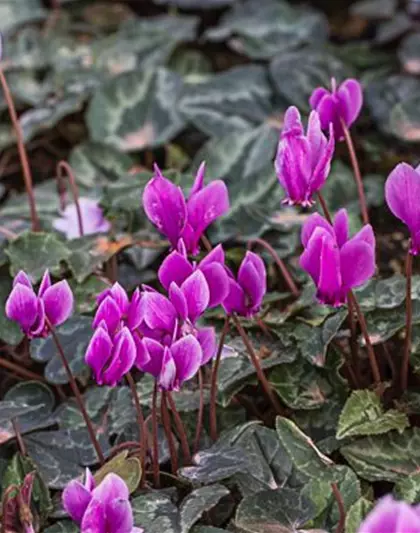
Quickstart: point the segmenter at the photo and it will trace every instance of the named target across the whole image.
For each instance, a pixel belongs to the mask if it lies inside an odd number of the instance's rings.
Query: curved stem
[[[411,295],[412,275],[413,257],[409,250],[406,257],[406,336],[405,340],[401,374],[401,386],[402,392],[405,392],[407,388],[410,356],[412,339],[412,302]]]
[[[283,410],[265,375],[260,363],[259,359],[256,354],[253,347],[251,342],[247,334],[240,323],[240,322],[234,314],[232,317],[236,327],[246,347],[256,371],[259,380],[269,400],[277,414],[283,415]]]
[[[361,380],[360,378],[359,363],[358,365],[359,360],[356,325],[354,314],[354,306],[352,300],[348,298],[348,314],[350,330],[350,336],[349,341],[351,357],[351,361],[353,364],[354,368],[351,368],[352,365],[349,365],[349,369],[354,373],[355,383],[360,389],[360,384]]]
[[[26,150],[22,131],[16,111],[11,93],[5,76],[2,68],[0,65],[0,81],[7,105],[8,105],[9,114],[15,131],[20,160],[21,162],[25,186],[28,197],[31,218],[32,230],[35,232],[40,230],[39,220],[36,208],[36,205],[32,182],[32,176]]]
[[[11,361],[4,359],[0,356],[0,366],[15,373],[19,376],[25,379],[38,381],[43,383],[47,383],[44,377],[37,374],[25,368],[21,365],[15,363]]]
[[[176,406],[171,393],[168,390],[167,395],[168,402],[173,415],[176,429],[179,437],[184,458],[184,465],[191,464],[191,454],[188,442],[188,440],[184,425],[180,416],[176,408]]]
[[[345,122],[341,118],[341,123],[343,130],[353,169],[354,176],[358,192],[359,200],[363,223],[365,224],[369,224],[369,218],[367,206],[361,174],[359,165],[351,134]]]
[[[171,460],[171,471],[173,475],[176,475],[178,468],[178,457],[173,435],[171,428],[171,424],[170,417],[167,404],[167,392],[162,390],[161,395],[161,411],[162,421],[164,428],[169,447]]]
[[[141,482],[140,486],[144,488],[145,476],[145,462],[147,447],[147,435],[143,412],[139,399],[136,387],[135,382],[130,372],[126,373],[126,379],[130,388],[136,412],[138,428],[140,436],[139,440],[141,453],[140,457],[142,472]]]
[[[346,514],[343,498],[339,489],[337,483],[333,482],[331,485],[332,490],[338,506],[339,512],[339,522],[337,526],[336,533],[344,533]]]
[[[12,423],[15,434],[19,449],[20,453],[24,456],[28,455],[27,454],[26,447],[22,438],[18,423],[17,418],[12,418]]]
[[[212,250],[212,246],[210,242],[207,237],[203,234],[201,237],[201,240],[207,252],[211,252]]]
[[[381,379],[380,371],[378,365],[376,358],[374,349],[371,342],[369,335],[365,318],[363,312],[362,312],[355,296],[352,291],[349,291],[348,296],[348,300],[350,301],[356,312],[360,326],[366,345],[367,350],[372,373],[378,392],[380,391]]]
[[[199,447],[203,424],[204,406],[204,391],[203,372],[201,367],[198,372],[198,377],[200,396],[199,408],[197,416],[197,424],[195,438],[194,440],[193,453],[195,453],[198,451]]]
[[[279,256],[273,247],[265,240],[260,238],[257,238],[250,241],[249,244],[252,245],[252,243],[258,244],[267,250],[274,260],[278,267],[287,285],[294,296],[297,297],[299,296],[299,291],[283,260]]]
[[[74,201],[76,208],[78,223],[80,237],[83,237],[84,233],[83,226],[82,214],[80,206],[79,197],[78,187],[76,181],[73,171],[70,165],[65,161],[60,161],[57,166],[57,182],[59,190],[61,209],[64,210],[65,208],[65,191],[64,178],[67,177],[71,188]]]
[[[220,364],[223,347],[225,338],[228,332],[229,328],[230,317],[226,315],[223,329],[220,338],[217,352],[215,360],[212,369],[211,379],[210,396],[210,433],[212,441],[216,441],[218,437],[217,430],[216,398],[217,396],[217,381],[218,371]]]
[[[153,393],[152,406],[152,429],[153,449],[152,458],[153,470],[154,484],[156,489],[160,488],[159,458],[158,437],[157,407],[157,403],[158,387],[157,382],[155,382]]]
[[[83,398],[79,390],[78,386],[70,368],[57,334],[50,321],[46,318],[46,323],[55,343],[62,363],[66,371],[69,382],[77,403],[84,419],[86,424],[89,435],[101,465],[104,465],[105,459],[98,441],[91,421],[84,404]]]
[[[323,195],[319,192],[318,191],[317,196],[319,201],[321,205],[325,217],[330,224],[334,223],[333,222]]]

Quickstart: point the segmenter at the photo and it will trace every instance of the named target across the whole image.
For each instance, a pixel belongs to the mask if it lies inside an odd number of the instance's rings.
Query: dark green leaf
[[[134,519],[134,525],[145,528],[145,533],[180,533],[180,528],[178,524],[178,509],[171,501],[169,497],[162,493],[158,493],[148,492],[137,497],[132,500],[132,504]]]
[[[79,531],[77,524],[69,520],[62,520],[49,527],[44,530],[44,533],[78,533]]]
[[[359,529],[361,523],[364,518],[372,508],[373,506],[371,502],[363,497],[361,497],[352,505],[348,511],[346,516],[345,529],[346,533],[358,533]]]
[[[14,30],[18,26],[30,22],[35,22],[43,20],[46,16],[47,12],[44,8],[41,0],[19,0],[19,4],[14,0],[3,0],[0,5],[0,20],[2,20],[2,32],[6,33],[6,32]]]
[[[220,500],[230,494],[230,491],[222,485],[215,484],[205,487],[198,488],[189,495],[182,503],[180,507],[180,517],[181,533],[188,533],[192,527],[200,518],[205,512],[209,511],[218,504]]]

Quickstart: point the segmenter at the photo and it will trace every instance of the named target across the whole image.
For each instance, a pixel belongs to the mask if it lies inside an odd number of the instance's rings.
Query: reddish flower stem
[[[359,358],[357,340],[357,335],[356,324],[354,314],[354,307],[351,299],[348,299],[348,314],[350,330],[350,337],[349,342],[350,348],[351,358],[354,368],[350,369],[354,372],[355,383],[360,384],[360,374],[358,362]]]
[[[217,352],[212,369],[211,379],[210,396],[210,435],[212,440],[216,441],[218,437],[217,428],[216,398],[217,396],[217,380],[218,374],[224,342],[229,329],[230,317],[226,315],[223,329],[220,338]]]
[[[381,379],[380,371],[378,365],[374,349],[370,339],[365,318],[363,312],[362,312],[355,296],[353,292],[349,290],[348,296],[348,300],[350,301],[356,312],[362,333],[365,340],[367,351],[372,373],[376,387],[378,392],[380,391]]]
[[[167,400],[167,392],[162,390],[161,395],[161,415],[165,433],[168,443],[170,452],[171,462],[171,471],[173,475],[176,475],[178,470],[178,456],[177,451],[175,445],[174,437],[171,428],[171,424],[170,417],[168,409]]]
[[[65,197],[65,176],[68,179],[76,208],[78,223],[80,237],[83,237],[84,233],[83,226],[82,214],[79,201],[79,195],[77,183],[72,169],[70,165],[65,161],[60,161],[57,166],[57,180],[58,190],[60,198],[61,209],[64,210],[66,206]]]
[[[210,242],[207,237],[203,234],[201,237],[201,240],[207,252],[211,252],[212,250],[212,246]]]
[[[15,434],[19,449],[20,453],[24,456],[28,455],[27,454],[27,450],[20,431],[18,422],[16,418],[12,418],[12,423]]]
[[[66,371],[69,382],[77,403],[84,419],[92,443],[94,447],[101,466],[105,463],[105,459],[98,441],[91,421],[84,404],[83,398],[80,392],[76,381],[73,375],[56,332],[50,321],[46,318],[46,323],[55,343],[62,363]]]
[[[260,363],[259,359],[256,354],[253,347],[251,342],[247,334],[240,323],[237,317],[233,314],[232,318],[238,331],[251,358],[253,364],[255,368],[258,378],[265,392],[267,397],[272,405],[277,414],[283,415],[283,410],[265,375]]]
[[[184,459],[184,465],[191,464],[191,454],[187,436],[184,425],[180,416],[176,408],[171,392],[167,391],[167,398],[169,402],[169,405],[173,415],[175,424],[180,441]]]
[[[25,379],[38,381],[43,383],[47,383],[46,382],[45,378],[11,361],[9,361],[0,357],[0,366],[15,373]]]
[[[25,186],[28,197],[32,228],[34,232],[40,230],[40,225],[36,207],[36,205],[32,182],[32,176],[26,150],[22,131],[16,111],[11,93],[5,76],[2,68],[0,65],[0,81],[7,105],[8,105],[9,114],[15,131],[20,160],[21,162]]]
[[[197,452],[199,447],[202,430],[203,425],[204,405],[204,391],[203,372],[201,367],[198,372],[198,381],[199,385],[200,397],[199,408],[197,416],[197,424],[195,438],[193,448],[193,453]]]
[[[158,432],[157,409],[157,404],[158,386],[156,381],[155,383],[153,392],[152,407],[152,427],[153,451],[152,456],[153,472],[154,484],[156,489],[160,488],[159,458],[158,437]]]
[[[293,295],[296,299],[299,295],[299,291],[283,260],[280,258],[274,248],[265,240],[260,238],[257,238],[249,241],[249,249],[251,249],[253,243],[258,244],[267,250],[274,260],[278,267],[286,283]]]
[[[131,391],[132,396],[134,405],[136,410],[137,421],[140,437],[139,441],[140,447],[141,452],[140,457],[142,472],[140,487],[144,487],[145,479],[145,463],[147,448],[147,432],[142,409],[139,399],[137,391],[135,382],[130,372],[126,373],[126,379]]]
[[[331,485],[332,490],[338,506],[339,512],[339,522],[337,526],[336,533],[344,533],[346,514],[343,498],[339,489],[337,483],[333,482]]]
[[[319,192],[318,191],[317,196],[319,201],[321,205],[325,217],[330,224],[334,223],[333,222],[323,195]]]
[[[357,187],[362,218],[364,224],[369,224],[369,218],[367,206],[361,174],[357,156],[351,134],[345,122],[341,118],[341,123],[343,130],[352,165],[353,169],[354,176]]]
[[[412,304],[411,293],[412,279],[413,257],[409,250],[406,256],[406,333],[403,356],[401,374],[401,386],[402,392],[405,392],[407,388],[410,357],[412,340]]]

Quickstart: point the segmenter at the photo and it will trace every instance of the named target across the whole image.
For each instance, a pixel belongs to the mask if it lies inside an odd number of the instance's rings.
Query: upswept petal
[[[185,199],[182,190],[169,180],[163,177],[159,171],[155,175],[148,183],[144,189],[143,198],[143,206],[147,216],[160,232],[166,235],[173,247],[176,247],[178,240],[181,236],[185,226],[187,218],[187,208]]]
[[[390,174],[385,185],[385,195],[388,206],[395,216],[403,221],[409,228],[413,234],[420,230],[420,204],[418,200],[420,197],[420,174],[409,165],[405,163],[400,163]]]
[[[248,251],[238,271],[238,281],[245,292],[249,300],[249,306],[252,308],[260,306],[266,291],[266,272],[264,263],[260,257],[252,252]]]
[[[68,483],[63,492],[62,497],[62,503],[65,510],[70,516],[72,520],[80,524],[87,508],[92,498],[92,492],[89,487],[85,487],[79,480],[74,480]]]
[[[20,270],[13,280],[13,286],[14,288],[17,284],[21,284],[26,286],[31,289],[32,289],[32,284],[30,279],[24,271]]]
[[[330,172],[331,167],[331,163],[334,153],[335,148],[335,144],[334,129],[332,124],[330,124],[329,129],[329,138],[327,143],[325,147],[319,156],[318,160],[315,161],[315,166],[313,170],[312,175],[310,182],[310,187],[312,192],[316,192],[322,187],[326,180]]]
[[[161,294],[156,292],[143,292],[140,305],[141,311],[141,316],[148,327],[152,329],[159,329],[167,331],[173,331],[177,316],[176,310],[170,300]]]
[[[192,335],[188,335],[173,343],[170,349],[173,360],[176,366],[176,373],[177,381],[180,384],[192,378],[197,372],[201,365],[203,355],[199,341]]]
[[[392,532],[401,533],[405,532],[416,533],[420,532],[420,516],[418,512],[415,508],[402,501],[396,501],[389,494],[380,499],[374,508],[370,512],[364,520],[359,528],[358,533],[379,533]]]
[[[119,333],[115,336],[112,357],[108,366],[103,373],[103,382],[111,386],[114,386],[124,377],[126,373],[130,371],[137,357],[137,348],[133,338],[128,328],[124,326]]]
[[[326,88],[322,87],[317,87],[313,92],[309,100],[311,108],[316,110],[320,103],[322,99],[326,96],[330,95],[329,91]]]
[[[303,126],[302,125],[301,116],[298,108],[294,106],[290,106],[286,111],[284,117],[283,126],[281,134],[283,138],[283,136],[293,135],[300,136],[304,134]]]
[[[113,343],[107,331],[102,327],[98,327],[94,333],[88,346],[85,356],[85,362],[92,370],[96,381],[99,385],[103,385],[103,377],[102,373],[103,369],[110,359],[112,355]]]
[[[67,320],[71,314],[73,309],[74,299],[70,286],[66,280],[63,280],[52,285],[46,289],[42,296],[42,300],[44,304],[45,314],[52,325],[57,326],[61,324]]]
[[[109,295],[102,301],[97,310],[92,324],[92,328],[97,328],[99,324],[103,321],[107,324],[108,330],[112,333],[117,330],[120,324],[122,316],[122,313],[120,308],[117,304],[113,297]]]
[[[183,292],[179,286],[174,282],[169,286],[169,298],[174,307],[175,308],[180,319],[184,321],[188,318],[188,304],[185,296]]]
[[[158,271],[158,277],[160,282],[167,291],[172,282],[174,282],[179,286],[183,283],[188,276],[193,273],[193,268],[187,258],[178,251],[173,251],[164,259]]]
[[[229,290],[228,275],[223,264],[215,262],[204,265],[200,264],[199,268],[203,274],[207,283],[209,290],[209,298],[208,307],[211,308],[221,304],[228,294]]]
[[[141,309],[141,294],[139,288],[136,288],[133,294],[128,308],[127,317],[127,325],[130,330],[136,330],[140,325],[142,320]]]
[[[48,270],[46,270],[41,281],[38,292],[38,297],[42,297],[46,290],[52,286],[50,275]]]
[[[275,164],[276,173],[280,183],[285,190],[288,200],[292,203],[298,203],[307,200],[308,192],[308,185],[311,175],[311,149],[308,139],[303,136],[297,136],[289,135],[280,141],[276,157]]]
[[[114,500],[119,498],[129,500],[129,491],[127,486],[123,479],[117,475],[113,473],[109,473],[98,486],[94,489],[93,493],[93,497],[101,502],[106,506]]]
[[[372,226],[369,224],[365,225],[363,228],[351,238],[348,242],[352,242],[359,241],[364,242],[370,246],[371,248],[375,249],[376,244],[374,232]]]
[[[229,199],[228,190],[225,184],[222,180],[215,180],[189,198],[187,206],[188,214],[188,222],[194,230],[197,241],[206,228],[219,217],[227,213],[229,209]]]
[[[200,261],[199,266],[200,270],[203,267],[213,263],[217,263],[224,264],[225,260],[225,256],[223,246],[220,244],[214,248]]]
[[[134,364],[136,367],[142,371],[146,371],[144,369],[151,359],[150,355],[142,339],[135,333],[133,337],[136,347],[136,358]]]
[[[321,126],[319,115],[317,111],[313,110],[310,114],[308,122],[307,132],[307,136],[309,143],[310,147],[311,159],[311,165],[313,170],[317,165],[319,160],[323,154],[325,150],[327,144],[327,140],[325,136],[322,131]]]
[[[345,209],[340,209],[337,213],[334,218],[333,225],[337,243],[340,248],[348,241],[349,237],[349,222],[347,212]]]
[[[200,270],[196,270],[192,275],[187,278],[181,286],[181,289],[186,299],[188,311],[188,318],[194,323],[204,312],[208,306],[210,298],[210,291],[205,276]]]
[[[345,244],[340,251],[341,274],[342,280],[343,290],[346,294],[352,288],[360,286],[370,279],[375,274],[375,249],[365,242],[352,240]]]
[[[318,284],[318,291],[317,295],[321,302],[330,305],[337,306],[343,303],[341,290],[342,284],[340,265],[340,252],[334,239],[325,233],[322,237],[322,245],[320,257],[320,272]]]
[[[351,126],[358,117],[363,105],[363,94],[361,85],[356,79],[347,79],[338,87],[337,94],[340,104],[340,110],[343,118],[347,126]]]
[[[33,290],[25,285],[18,283],[12,290],[6,302],[5,307],[6,316],[11,320],[19,323],[23,331],[27,332],[34,324],[37,318],[39,308],[38,299]]]
[[[110,290],[110,294],[113,298],[117,304],[120,309],[122,314],[126,314],[128,310],[129,304],[129,299],[127,294],[123,287],[117,282],[115,282]]]
[[[301,234],[301,240],[302,244],[306,249],[314,231],[318,228],[323,228],[326,232],[335,237],[334,231],[331,225],[327,222],[328,221],[316,212],[308,217],[303,226]]]
[[[144,347],[147,351],[149,359],[148,363],[144,363],[140,369],[145,372],[149,373],[156,378],[158,378],[162,368],[162,364],[164,352],[163,346],[157,341],[153,339],[149,338],[144,338],[142,341]]]
[[[205,174],[206,166],[204,160],[200,165],[195,178],[193,185],[189,194],[189,198],[203,189],[204,183]]]
[[[201,365],[207,364],[211,359],[215,356],[217,347],[216,336],[215,328],[211,327],[204,327],[198,329],[197,334],[197,339],[200,344],[202,351],[202,356]]]
[[[177,370],[175,362],[173,358],[171,350],[167,347],[165,347],[164,350],[161,369],[158,379],[159,387],[160,385],[161,390],[173,390],[179,388],[176,382],[177,378]]]
[[[82,520],[81,527],[81,533],[107,533],[106,514],[106,507],[99,499],[92,498],[86,510]]]
[[[235,279],[229,278],[229,292],[222,305],[225,310],[227,314],[231,314],[235,312],[239,314],[243,315],[247,313],[246,300],[246,296],[244,291],[240,285]]]
[[[320,267],[321,265],[320,260],[323,243],[323,238],[325,234],[325,230],[323,228],[319,228],[314,231],[310,240],[300,257],[299,263],[302,269],[306,271],[311,277],[315,284],[318,285],[320,274]]]

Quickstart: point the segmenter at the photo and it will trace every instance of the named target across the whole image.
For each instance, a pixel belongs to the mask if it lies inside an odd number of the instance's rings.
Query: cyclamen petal
[[[84,235],[88,235],[105,232],[111,230],[111,224],[104,216],[103,211],[97,200],[81,197],[79,201],[80,212],[81,216]],[[65,234],[68,239],[73,239],[81,237],[79,225],[79,218],[76,203],[68,204],[59,218],[54,219],[53,224],[54,229]]]
[[[410,505],[403,501],[397,501],[390,495],[382,498],[370,512],[360,526],[357,533],[420,533],[420,511],[415,507]]]
[[[18,283],[12,290],[6,302],[5,307],[6,316],[11,320],[13,320],[18,323],[24,332],[28,332],[35,322],[38,316],[38,299],[32,288],[29,288],[25,285]]]
[[[172,282],[176,283],[179,287],[187,277],[192,274],[193,268],[187,258],[178,251],[173,251],[164,259],[158,271],[158,277],[160,282],[167,291]]]
[[[46,289],[42,296],[42,300],[44,305],[45,313],[48,319],[53,326],[57,326],[60,325],[68,319],[72,312],[74,301],[73,294],[67,281],[63,280],[50,286],[50,287]]]
[[[197,339],[200,344],[202,351],[202,356],[201,365],[207,364],[211,359],[215,356],[217,347],[216,336],[215,328],[211,327],[202,327],[197,332]]]
[[[201,271],[197,270],[185,280],[181,287],[181,290],[185,297],[186,303],[187,301],[188,316],[193,324],[204,312],[208,306],[210,298],[210,290],[205,277]]]
[[[92,498],[92,492],[94,488],[94,479],[88,468],[86,469],[84,485],[78,480],[72,480],[65,488],[62,495],[62,502],[63,506],[66,511],[74,521],[80,524],[87,508]]]
[[[51,281],[50,275],[48,270],[47,269],[44,273],[44,274],[39,287],[38,294],[39,297],[43,297],[44,294],[47,289],[51,287],[52,284]]]
[[[85,361],[87,365],[91,367],[96,381],[99,385],[104,384],[103,371],[104,367],[108,364],[112,356],[113,344],[111,337],[103,327],[98,327],[92,337],[87,349],[85,356]]]
[[[179,386],[177,383],[177,370],[175,362],[172,355],[172,351],[167,347],[165,347],[164,350],[161,369],[158,378],[158,383],[161,389],[167,391],[178,390]]]
[[[121,331],[114,338],[112,355],[108,367],[103,372],[103,383],[114,387],[131,369],[137,357],[137,349],[133,338],[127,327],[123,327]]]
[[[229,291],[228,276],[224,265],[215,262],[203,266],[200,264],[199,268],[203,274],[209,289],[209,298],[208,307],[210,308],[215,307],[221,304],[227,296]]]
[[[20,270],[13,280],[13,286],[14,288],[17,284],[21,284],[26,286],[31,289],[32,289],[32,285],[31,281],[27,275],[24,271]]]
[[[112,334],[119,327],[121,320],[122,316],[122,312],[120,308],[110,293],[100,304],[97,310],[92,324],[93,328],[97,328],[99,324],[103,321],[106,323],[108,329]]]
[[[203,355],[199,341],[192,335],[188,335],[173,343],[170,349],[171,355],[176,368],[176,379],[178,384],[181,385],[193,377],[199,369],[202,363],[202,357]]]

